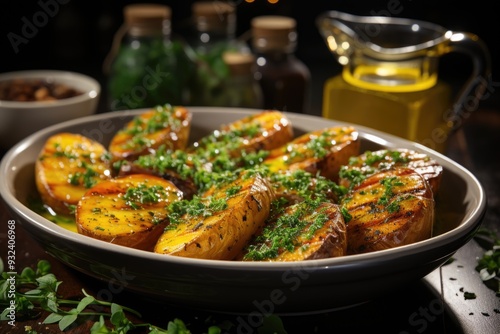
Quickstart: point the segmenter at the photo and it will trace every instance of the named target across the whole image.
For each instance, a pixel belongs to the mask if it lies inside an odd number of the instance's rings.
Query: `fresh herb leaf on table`
[[[500,298],[500,239],[493,231],[483,228],[476,233],[475,238],[486,250],[482,257],[478,261],[478,263],[475,269],[479,272],[481,278],[486,286],[495,291]]]
[[[20,275],[3,271],[3,263],[0,267],[1,271],[0,286],[0,306],[3,311],[0,315],[0,321],[9,321],[11,300],[15,301],[16,319],[32,319],[39,314],[40,309],[50,312],[43,322],[44,324],[58,323],[59,329],[63,331],[76,323],[79,318],[93,316],[98,317],[99,321],[94,323],[91,329],[91,334],[105,333],[112,334],[125,334],[135,329],[147,328],[150,334],[191,334],[182,320],[174,319],[168,323],[168,328],[164,329],[148,323],[132,323],[127,317],[126,312],[141,317],[140,313],[133,309],[116,304],[98,300],[83,291],[84,297],[80,301],[63,299],[56,293],[61,283],[51,271],[50,263],[44,259],[38,262],[36,270],[26,266]],[[221,334],[221,329],[216,326],[210,326],[207,331],[208,334]],[[111,327],[106,326],[105,317],[110,319]],[[15,282],[15,293],[12,289],[12,278]],[[93,310],[94,306],[100,306],[99,311]],[[107,308],[111,312],[104,312]]]

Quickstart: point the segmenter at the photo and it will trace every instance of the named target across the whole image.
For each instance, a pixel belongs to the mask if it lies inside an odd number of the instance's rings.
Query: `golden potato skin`
[[[187,153],[196,156],[196,159],[205,163],[205,169],[212,170],[212,164],[218,165],[217,161],[223,156],[230,160],[234,160],[237,167],[241,167],[242,163],[241,159],[246,154],[270,150],[282,146],[293,138],[293,129],[291,124],[287,117],[282,113],[278,111],[267,110],[243,118],[228,124],[223,125],[218,129],[206,136],[195,142],[187,149]]]
[[[435,202],[429,185],[421,174],[410,168],[397,168],[377,173],[367,178],[348,193],[342,200],[341,205],[351,216],[347,224],[347,254],[353,254],[366,253],[405,245],[430,238],[432,234]]]
[[[407,167],[413,169],[422,175],[429,183],[435,196],[438,192],[443,174],[443,168],[439,163],[432,159],[428,155],[412,150],[399,148],[397,149],[386,149],[375,151],[367,151],[360,155],[351,157],[349,164],[342,167],[340,173],[339,184],[348,188],[352,185],[353,181],[349,177],[352,171],[360,173],[365,177],[375,174],[377,172],[398,167]]]
[[[342,256],[346,255],[347,247],[346,225],[338,205],[327,202],[321,203],[317,206],[308,202],[302,202],[288,207],[280,214],[268,221],[262,233],[255,238],[246,248],[241,257],[242,261],[260,261],[279,262],[309,260]]]
[[[207,217],[185,214],[180,222],[175,225],[171,222],[159,239],[154,249],[156,253],[195,258],[221,260],[232,260],[241,252],[243,248],[262,227],[270,211],[271,203],[274,199],[274,194],[266,179],[256,174],[251,176],[241,176],[235,181],[219,188],[212,188],[201,197],[207,201],[223,199],[228,205],[223,209],[213,212]],[[233,195],[228,196],[227,192],[231,189],[240,189]]]
[[[339,126],[316,131],[310,132],[298,137],[281,147],[271,151],[268,157],[264,160],[263,164],[268,166],[272,172],[287,170],[304,170],[314,175],[318,173],[323,176],[334,181],[338,181],[338,173],[341,166],[347,164],[349,159],[353,155],[358,155],[360,144],[357,131],[352,127],[345,127]]]
[[[232,123],[221,126],[221,130],[226,132],[231,131],[236,131],[244,129],[250,125],[258,125],[260,128],[259,135],[247,137],[243,149],[248,152],[254,152],[260,150],[270,150],[281,146],[293,139],[293,128],[291,123],[286,116],[282,112],[273,110],[265,110],[265,111],[246,117]]]
[[[149,167],[149,168],[140,166],[137,162],[128,162],[130,161],[121,163],[119,170],[116,173],[118,177],[127,176],[125,175],[141,174],[154,175],[160,177],[173,183],[183,194],[183,199],[191,199],[196,194],[198,190],[195,185],[193,180],[184,178],[180,175],[176,171],[168,169],[162,172],[158,171],[153,168]]]
[[[282,203],[286,203],[286,205],[290,205],[302,202],[307,199],[320,200],[324,202],[338,203],[339,199],[346,192],[334,182],[322,176],[314,175],[303,170],[298,169],[293,171],[288,170],[271,173],[267,176],[273,188],[276,198]]]
[[[168,214],[167,206],[171,203],[182,199],[182,194],[171,182],[152,175],[136,174],[103,181],[89,190],[78,203],[76,214],[77,231],[81,234],[112,243],[134,248],[151,251],[158,238],[163,232]]]
[[[48,138],[35,163],[35,174],[36,186],[43,202],[59,214],[71,214],[78,202],[88,189],[95,184],[111,177],[109,158],[107,151],[101,144],[82,135],[73,133],[59,133]]]
[[[187,145],[190,132],[192,115],[186,107],[165,105],[154,108],[135,117],[122,129],[115,134],[110,143],[108,148],[112,156],[112,161],[125,160],[132,160],[141,155],[147,154],[157,149],[164,144],[167,149],[184,149]]]

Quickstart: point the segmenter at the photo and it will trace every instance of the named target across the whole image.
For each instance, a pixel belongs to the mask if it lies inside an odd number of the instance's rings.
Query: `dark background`
[[[191,1],[118,1],[104,0],[100,1],[56,0],[22,1],[4,1],[0,10],[1,43],[0,48],[0,72],[30,69],[56,69],[76,71],[91,75],[102,83],[105,90],[105,77],[102,72],[103,61],[110,48],[113,36],[123,21],[122,10],[124,5],[135,2],[156,2],[169,5],[172,9],[172,21],[173,33],[180,36],[190,27]],[[299,42],[296,54],[311,70],[312,78],[312,90],[309,113],[320,114],[321,110],[322,88],[325,80],[340,72],[340,66],[327,49],[314,23],[316,17],[322,12],[328,10],[338,10],[360,15],[377,15],[405,17],[433,22],[451,30],[475,33],[486,43],[490,51],[493,63],[493,83],[499,78],[499,69],[495,66],[500,54],[499,40],[500,30],[500,14],[494,7],[494,1],[481,0],[460,2],[454,1],[405,0],[363,1],[342,0],[330,1],[302,1],[280,0],[274,5],[265,0],[254,0],[252,4],[241,0],[229,1],[237,5],[237,36],[242,35],[249,30],[251,18],[260,15],[275,14],[291,16],[297,19],[298,23]],[[471,64],[469,59],[462,55],[453,54],[443,57],[440,66],[440,76],[459,85],[469,74]],[[32,22],[43,17],[39,11],[44,11],[48,13],[46,22],[42,21],[25,43],[19,44],[17,53],[8,36],[23,36],[23,27],[27,21]],[[498,93],[482,101],[483,105],[498,105]],[[99,111],[107,111],[102,102]],[[47,12],[43,7],[49,8],[53,12]]]

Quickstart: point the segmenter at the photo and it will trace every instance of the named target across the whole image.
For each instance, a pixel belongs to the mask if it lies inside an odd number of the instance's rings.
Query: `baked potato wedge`
[[[75,207],[87,190],[96,184],[110,178],[111,174],[109,155],[105,147],[99,143],[82,135],[73,133],[60,133],[52,136],[47,139],[35,163],[35,177],[37,189],[44,204],[48,206],[57,213],[65,215],[73,214]]]
[[[296,261],[326,258],[346,255],[347,245],[346,227],[343,216],[338,205],[329,202],[311,201],[304,201],[287,207],[278,215],[273,215],[272,220],[267,222],[262,232],[253,239],[245,249],[241,257],[242,261]]]
[[[158,240],[154,249],[156,253],[195,258],[222,260],[233,260],[257,232],[263,228],[265,221],[269,214],[271,203],[274,199],[274,194],[266,179],[258,174],[242,172],[235,180],[213,188],[190,201],[182,201],[177,207],[174,205],[170,214],[170,223]]]
[[[182,194],[171,182],[152,175],[135,174],[103,181],[87,191],[78,204],[75,217],[78,232],[84,235],[116,244],[139,249],[151,251],[166,225],[168,213],[167,206],[182,199]]]
[[[349,217],[347,221],[347,254],[354,254],[371,252],[409,244],[430,238],[432,234],[434,219],[434,208],[435,204],[430,186],[421,174],[410,168],[397,168],[379,172],[368,177],[346,194],[340,204]]]
[[[112,156],[112,161],[127,160],[131,160],[135,159],[139,156],[150,153],[162,146],[172,150],[179,149],[184,149],[187,145],[190,132],[192,114],[185,107],[179,106],[166,105],[158,106],[135,117],[122,129],[114,135],[109,145],[108,149]]]
[[[360,155],[351,157],[348,165],[342,166],[340,171],[339,184],[348,188],[361,181],[365,178],[380,171],[398,167],[406,167],[411,168],[423,175],[430,185],[435,196],[438,192],[441,181],[443,172],[443,167],[438,163],[426,154],[407,149],[399,148],[401,149],[386,149],[375,151],[367,151]]]
[[[352,127],[346,127],[340,126],[320,130],[308,133],[298,137],[279,148],[272,150],[264,160],[263,165],[268,166],[272,172],[287,170],[304,170],[314,175],[319,174],[335,182],[338,180],[338,173],[341,166],[347,164],[349,159],[353,155],[358,155],[360,144],[357,131]]]
[[[309,199],[319,200],[325,202],[338,203],[339,199],[348,191],[334,182],[320,175],[314,175],[301,169],[292,171],[288,170],[271,173],[267,176],[277,198],[282,203],[286,203],[286,205],[290,205],[302,202]]]
[[[221,131],[227,133],[241,133],[244,138],[244,147],[245,151],[249,151],[270,150],[279,147],[283,145],[292,139],[294,135],[292,125],[286,116],[282,112],[274,110],[266,110],[256,114],[245,117],[232,123],[226,124],[221,126]]]
[[[242,167],[254,166],[262,161],[262,156],[265,156],[267,151],[281,146],[290,141],[293,137],[293,129],[291,124],[287,117],[281,112],[267,110],[260,113],[242,118],[232,123],[221,126],[221,128],[195,142],[187,151],[190,154],[194,155],[200,164],[208,171],[213,171],[218,172],[236,169]]]
[[[135,174],[146,174],[155,175],[172,182],[183,194],[183,199],[191,199],[194,195],[198,193],[198,189],[194,182],[196,170],[191,162],[189,157],[183,151],[177,150],[172,152],[164,150],[164,148],[159,148],[155,153],[140,156],[135,161],[121,161],[117,175],[120,176]]]

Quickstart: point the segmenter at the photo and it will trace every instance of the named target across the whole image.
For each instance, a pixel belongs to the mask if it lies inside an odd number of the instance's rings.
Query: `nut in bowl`
[[[75,72],[51,70],[30,70],[4,73],[0,74],[0,148],[6,150],[27,136],[45,127],[65,121],[93,114],[96,112],[101,92],[101,86],[96,80],[88,76]]]

